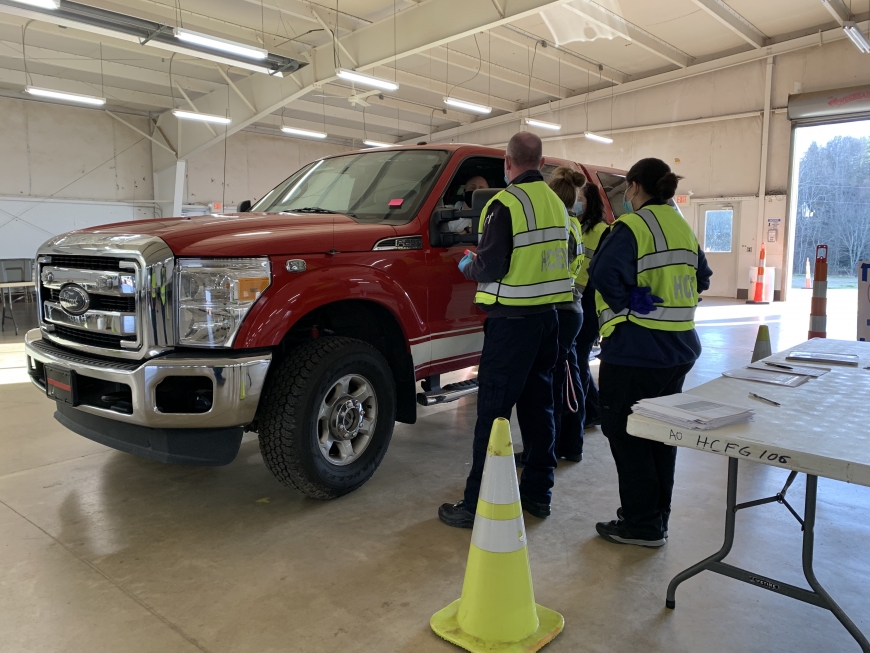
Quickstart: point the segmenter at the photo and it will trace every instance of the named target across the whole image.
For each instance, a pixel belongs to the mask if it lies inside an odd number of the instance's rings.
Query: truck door
[[[482,327],[485,314],[473,304],[477,284],[466,279],[456,267],[466,249],[475,250],[475,246],[466,244],[443,246],[435,244],[427,252],[427,268],[432,275],[429,296],[429,323],[431,330],[430,340],[415,349],[427,351],[423,359],[428,358],[430,364],[425,374],[439,374],[477,364],[483,341]],[[484,156],[470,156],[462,161],[448,184],[440,203],[440,207],[462,207],[465,201],[465,192],[473,185],[477,188],[504,188],[504,162],[502,157]],[[462,230],[468,225],[457,221],[441,229]],[[415,354],[415,366],[420,362]],[[418,374],[423,370],[418,366]]]

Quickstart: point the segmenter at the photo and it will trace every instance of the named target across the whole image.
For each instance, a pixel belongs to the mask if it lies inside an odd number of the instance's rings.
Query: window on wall
[[[722,253],[732,252],[733,213],[733,209],[718,209],[705,211],[705,223],[704,246],[705,252]]]

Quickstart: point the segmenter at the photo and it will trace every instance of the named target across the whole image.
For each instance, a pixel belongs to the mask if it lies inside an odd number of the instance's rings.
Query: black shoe
[[[563,459],[570,462],[578,463],[583,460],[583,453],[575,454],[570,455],[566,454],[557,454],[557,459]]]
[[[515,466],[519,468],[523,468],[524,466],[523,456],[524,452],[518,452],[514,454],[515,462]]]
[[[624,519],[624,515],[622,507],[621,507],[617,509],[617,513],[616,513],[619,521],[625,520]],[[663,532],[663,536],[666,540],[669,537],[668,532],[667,525],[665,525]]]
[[[596,529],[599,535],[604,539],[612,543],[636,545],[645,547],[658,548],[666,544],[667,540],[663,537],[657,538],[650,538],[631,533],[628,529],[624,521],[613,520],[609,522],[600,522],[596,524]]]
[[[475,514],[467,510],[463,499],[457,503],[453,504],[447,503],[443,504],[439,507],[438,514],[440,520],[449,526],[468,529],[473,528],[475,518]]]
[[[522,509],[534,516],[542,519],[551,515],[551,505],[533,501],[520,494]]]
[[[584,422],[584,429],[588,429],[596,427],[600,427],[601,423],[600,416],[595,418],[587,419]]]

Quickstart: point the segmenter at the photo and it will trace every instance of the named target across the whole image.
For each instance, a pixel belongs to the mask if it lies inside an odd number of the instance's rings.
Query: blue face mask
[[[581,201],[577,201],[573,206],[572,210],[576,217],[583,213],[583,204]]]
[[[509,179],[507,175],[505,175],[504,178],[506,185],[508,185],[509,186],[511,184],[511,180]]]
[[[634,208],[631,202],[627,200],[627,199],[624,193],[623,206],[623,212],[629,214],[634,213]]]

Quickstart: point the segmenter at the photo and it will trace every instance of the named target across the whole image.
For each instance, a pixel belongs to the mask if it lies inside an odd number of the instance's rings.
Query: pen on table
[[[777,402],[767,398],[761,396],[755,393],[750,392],[748,397],[750,397],[768,404],[779,407],[781,404]]]
[[[784,364],[765,361],[764,360],[764,364],[769,366],[787,370],[792,370],[795,369],[791,366],[789,366]]]

